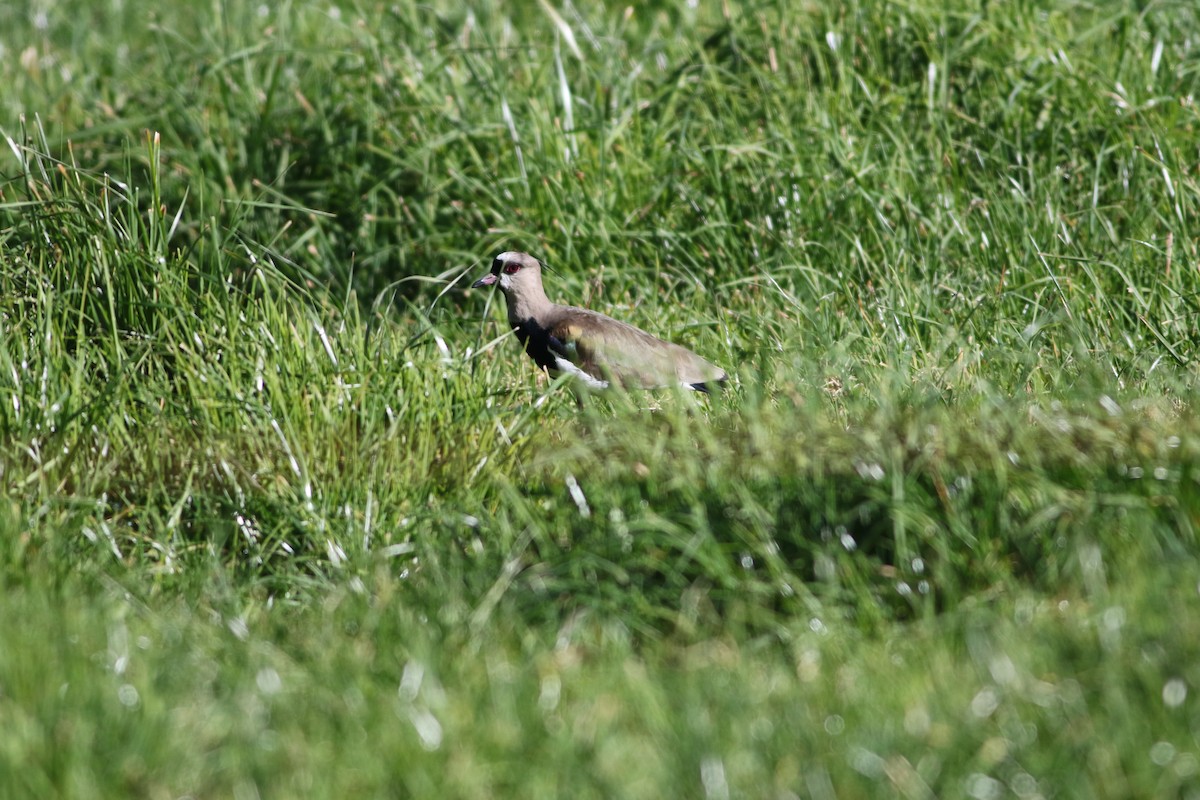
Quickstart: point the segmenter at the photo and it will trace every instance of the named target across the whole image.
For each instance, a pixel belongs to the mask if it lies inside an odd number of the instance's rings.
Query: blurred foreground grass
[[[0,796],[905,796],[1194,796],[1198,788],[1200,425],[1194,414],[1198,314],[1195,11],[1189,4],[856,5],[606,9],[523,7],[124,4],[2,9],[0,120],[9,154],[0,193],[0,475]],[[551,294],[602,309],[692,347],[736,374],[735,388],[714,399],[645,395],[576,404],[535,375],[486,294],[459,291],[500,249],[529,248],[555,265]]]

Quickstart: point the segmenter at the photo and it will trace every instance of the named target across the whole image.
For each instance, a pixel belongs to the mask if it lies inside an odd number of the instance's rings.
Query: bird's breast
[[[530,317],[515,324],[514,328],[518,338],[528,355],[543,369],[557,369],[556,357],[551,348],[551,338],[549,332]]]

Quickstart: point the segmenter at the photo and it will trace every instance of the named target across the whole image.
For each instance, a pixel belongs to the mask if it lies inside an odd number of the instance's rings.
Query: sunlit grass
[[[625,8],[161,5],[133,2],[101,11],[72,4],[0,12],[9,58],[0,59],[0,469],[6,490],[0,521],[0,795],[25,796],[906,796],[1190,796],[1200,781],[1195,725],[1200,435],[1194,411],[1200,319],[1195,222],[1196,12],[1184,2],[1147,7],[895,5]],[[497,296],[463,289],[504,249],[526,249],[547,260],[550,297],[599,309],[692,348],[733,375],[730,389],[712,397],[642,394],[583,403],[538,374],[506,328]]]

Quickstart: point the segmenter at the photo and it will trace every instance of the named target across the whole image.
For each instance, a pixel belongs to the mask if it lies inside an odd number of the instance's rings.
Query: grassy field
[[[0,797],[925,798],[1200,797],[1200,230],[1200,17],[1193,2],[943,2],[572,4],[261,4],[67,0],[0,7],[0,722]],[[509,248],[545,258],[551,298],[589,305],[688,346],[731,372],[733,388],[713,398],[648,393],[587,403],[539,375],[506,328],[500,296],[465,288]]]

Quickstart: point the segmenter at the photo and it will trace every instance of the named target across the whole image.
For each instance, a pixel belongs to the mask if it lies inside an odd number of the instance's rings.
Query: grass
[[[103,8],[75,3],[0,10],[0,133],[0,475],[0,795],[47,797],[554,797],[1191,797],[1200,794],[1196,699],[1200,676],[1200,424],[1194,411],[1200,331],[1195,14],[1190,3],[907,3],[594,6],[151,5],[133,0]],[[567,391],[540,378],[505,327],[498,297],[464,288],[505,249],[528,249],[550,262],[550,295],[603,310],[693,348],[734,375],[733,388],[714,398],[638,395],[576,405]]]

